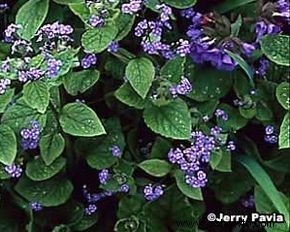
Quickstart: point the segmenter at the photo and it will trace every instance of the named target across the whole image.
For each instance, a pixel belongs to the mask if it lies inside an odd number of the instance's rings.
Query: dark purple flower
[[[111,147],[110,146],[110,150],[113,156],[116,157],[120,158],[122,154],[122,151],[119,146],[115,145]]]
[[[5,172],[9,174],[12,178],[19,178],[21,175],[23,171],[23,169],[19,166],[21,165],[14,164],[13,162],[13,164],[5,166],[4,171],[5,169]]]
[[[39,143],[40,137],[40,124],[36,121],[32,121],[31,124],[31,128],[23,128],[20,132],[21,138],[22,136],[21,144],[23,149],[25,150],[36,149]]]
[[[255,205],[255,200],[253,195],[252,195],[247,198],[241,200],[242,205],[247,208],[253,208]]]
[[[43,209],[42,205],[38,202],[30,202],[29,205],[32,210],[36,212],[41,211]]]
[[[128,193],[130,189],[130,186],[127,184],[123,184],[120,186],[120,190],[119,191],[124,193]]]
[[[55,77],[57,76],[62,65],[62,61],[54,59],[55,58],[52,58],[47,61],[47,75],[50,77]]]
[[[259,65],[257,69],[256,70],[256,74],[260,76],[265,76],[270,65],[270,63],[267,59],[263,58],[261,58],[259,62]]]
[[[118,42],[116,41],[112,41],[109,46],[107,50],[109,51],[107,52],[111,52],[114,53],[118,52],[119,48],[120,47]]]
[[[92,26],[97,28],[100,27],[104,26],[105,22],[105,20],[101,17],[97,15],[92,15],[89,19],[89,24]]]
[[[4,34],[4,41],[8,43],[11,43],[15,41],[16,39],[16,34],[17,30],[21,28],[21,25],[11,24],[5,29]]]
[[[141,0],[131,0],[129,1],[131,2],[122,4],[121,9],[122,13],[128,14],[132,14],[136,13],[141,9],[143,1]]]
[[[227,145],[227,149],[228,151],[232,151],[236,150],[236,146],[234,142],[233,141],[229,141]]]
[[[145,186],[143,191],[144,195],[144,198],[149,201],[153,201],[159,198],[164,193],[163,186],[159,185],[158,185],[154,187],[151,185],[153,184],[149,184]]]
[[[81,66],[85,69],[87,69],[96,64],[97,60],[97,58],[95,54],[86,54],[86,55],[81,61]]]
[[[252,55],[255,50],[256,49],[254,45],[247,43],[242,43],[242,50],[245,55],[249,57],[252,56]]]
[[[109,179],[109,175],[110,177],[109,172],[107,169],[103,169],[99,174],[99,182],[102,184],[106,184]]]
[[[85,213],[86,215],[90,215],[94,214],[97,210],[97,206],[93,204],[89,204],[85,209]]]

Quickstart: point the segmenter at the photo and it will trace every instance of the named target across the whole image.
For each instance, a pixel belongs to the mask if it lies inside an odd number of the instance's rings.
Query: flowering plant
[[[289,38],[290,5],[287,0],[214,1],[200,0],[19,0],[0,4],[1,35],[0,50],[0,231],[116,231],[121,232],[128,231],[219,231],[204,216],[211,212],[226,212],[231,214],[264,213],[279,213],[285,216],[284,223],[274,225],[282,231],[289,231],[289,201],[290,187],[287,181],[290,173],[290,88],[289,84],[290,58]],[[179,226],[178,221],[199,222],[187,228]],[[229,225],[230,231],[236,231],[236,225]]]

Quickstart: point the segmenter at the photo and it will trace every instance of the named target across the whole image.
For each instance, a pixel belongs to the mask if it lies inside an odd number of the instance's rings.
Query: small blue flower
[[[106,184],[109,179],[109,171],[107,169],[103,169],[99,174],[99,182],[102,184]]]
[[[144,198],[149,201],[153,201],[157,199],[162,195],[164,194],[163,186],[159,185],[155,186],[155,187],[151,185],[153,184],[149,184],[145,186],[143,191],[144,195]]]

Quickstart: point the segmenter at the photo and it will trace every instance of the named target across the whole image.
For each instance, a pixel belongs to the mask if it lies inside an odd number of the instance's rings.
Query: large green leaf
[[[90,108],[84,104],[80,103],[70,103],[66,105],[62,109],[59,121],[62,127],[63,131],[69,134],[76,136],[92,137],[106,133],[100,120],[94,111]]]
[[[25,100],[32,108],[37,109],[40,113],[44,113],[46,110],[49,104],[49,99],[50,95],[49,90],[47,86],[44,82],[40,81],[35,81],[28,83],[24,86],[23,91],[23,96]]]
[[[143,58],[139,58],[131,60],[128,64],[126,68],[126,77],[133,88],[144,100],[151,86],[153,80],[155,76],[155,69],[153,64],[149,59],[145,58],[141,57]]]
[[[265,161],[264,164],[268,167],[279,172],[290,173],[290,153],[279,153],[277,157],[273,159]],[[288,151],[286,150],[285,150],[286,152]]]
[[[284,118],[280,127],[279,140],[279,149],[283,149],[290,148],[290,115],[288,112],[284,117]]]
[[[258,213],[265,214],[272,214],[275,212],[277,212],[277,210],[267,195],[264,191],[260,186],[257,186],[256,185],[254,195],[255,193],[255,207]],[[270,226],[264,228],[268,231],[266,232],[284,232],[288,231],[287,229],[287,225],[284,221],[284,223],[271,223],[271,226]],[[280,195],[285,204],[289,207],[289,200],[285,195],[280,192]],[[288,221],[289,221],[289,218],[287,218],[283,217]]]
[[[118,32],[118,31],[117,27],[113,24],[109,24],[105,26],[97,29],[88,29],[82,36],[81,41],[83,46],[87,52],[94,53],[99,53],[105,50],[109,45],[115,38]]]
[[[248,156],[236,156],[236,160],[244,166],[250,173],[273,204],[276,210],[285,216],[285,218],[289,218],[289,212],[278,191],[273,183],[271,179],[265,171],[256,160]],[[287,225],[289,229],[289,221],[287,221]]]
[[[61,171],[64,167],[66,163],[66,161],[65,159],[61,157],[57,159],[52,163],[48,166],[45,163],[39,156],[38,158],[31,161],[27,163],[27,164],[25,172],[26,174],[31,180],[36,181],[43,181],[48,179],[54,176]]]
[[[74,4],[78,4],[84,2],[84,0],[52,0],[55,2],[59,4],[65,4],[63,5]]]
[[[115,164],[118,158],[113,156],[110,148],[115,145],[119,147],[122,151],[125,146],[125,142],[120,123],[116,118],[111,118],[105,122],[105,126],[107,133],[107,135],[101,137],[91,141],[87,140],[79,140],[77,146],[77,150],[82,154],[86,154],[87,156],[86,158],[89,165],[94,168],[99,170],[104,168],[108,168]]]
[[[128,14],[119,14],[117,18],[116,17],[115,22],[118,28],[118,32],[115,40],[118,41],[123,39],[129,34],[134,23],[135,17],[134,15]]]
[[[79,94],[83,93],[95,84],[98,80],[100,75],[99,71],[94,69],[95,70],[85,70],[78,72],[73,72],[69,73],[66,75],[64,77],[63,83],[66,90],[69,94],[75,96]]]
[[[218,149],[220,150],[213,151],[212,155],[211,153],[210,163],[211,167],[215,170],[217,170],[223,172],[230,172],[232,171],[231,166],[231,153],[228,151],[224,149]]]
[[[11,165],[16,157],[17,151],[17,143],[15,134],[13,130],[7,126],[5,125],[0,125],[0,162],[6,165]]]
[[[65,145],[65,141],[61,134],[59,133],[57,134],[49,134],[41,137],[39,145],[40,149],[41,156],[47,166],[53,163],[55,159],[61,155],[64,149]]]
[[[183,57],[177,56],[177,57],[171,60],[167,61],[160,71],[160,75],[164,78],[166,78],[171,81],[177,83],[181,80],[181,78],[184,74],[184,67],[186,59]]]
[[[176,8],[181,9],[185,9],[191,7],[196,4],[197,1],[195,0],[181,0],[183,1],[177,0],[164,0],[165,3]]]
[[[75,4],[69,4],[69,7],[72,12],[76,15],[85,23],[87,23],[90,17],[90,11],[88,7],[86,6],[85,2],[81,2],[83,3]],[[61,1],[63,0],[59,0]]]
[[[202,192],[200,188],[194,188],[191,186],[187,184],[186,185],[184,173],[180,170],[176,170],[175,174],[174,175],[176,182],[177,185],[180,191],[186,196],[192,199],[197,200],[203,200]]]
[[[37,31],[40,27],[44,21],[47,15],[49,6],[49,0],[29,0],[20,8],[16,16],[16,24],[18,24],[22,26],[22,28],[18,30],[18,34],[24,39],[29,40],[34,37]]]
[[[283,109],[289,110],[290,108],[290,84],[286,82],[282,82],[284,83],[280,83],[276,89],[276,95],[278,102],[285,108]]]
[[[41,124],[42,128],[44,125],[45,127],[46,115],[41,114],[36,110],[32,108],[21,98],[21,99],[17,100],[17,102],[7,108],[7,109],[4,113],[1,120],[3,124],[7,125],[13,129],[16,133],[19,133],[20,129],[27,125],[28,124],[33,120],[37,121]]]
[[[215,10],[220,13],[225,13],[230,11],[234,9],[242,6],[253,2],[257,0],[226,0],[220,3],[221,4],[216,4],[216,7],[214,7]]]
[[[158,159],[150,159],[144,161],[139,164],[138,163],[138,167],[145,171],[147,173],[153,176],[157,177],[161,177],[166,175],[170,172],[171,168],[171,166],[167,161]]]
[[[32,202],[38,202],[46,207],[52,207],[60,205],[66,202],[69,198],[73,190],[73,186],[69,180],[65,179],[61,179],[57,177],[44,181],[35,182],[31,180],[24,176],[19,180],[19,181],[15,187],[15,190],[23,197]]]
[[[120,88],[116,90],[115,95],[117,99],[123,103],[128,105],[137,109],[143,109],[146,103],[146,99],[142,99],[127,82],[120,87]]]
[[[185,139],[183,140],[189,139],[191,131],[192,125],[190,113],[187,106],[185,102],[181,100],[177,100],[168,104],[159,107],[154,105],[147,107],[144,111],[144,119],[148,127],[153,131],[166,137],[177,139]]]
[[[225,72],[219,71],[212,69],[206,68],[208,69],[199,69],[194,73],[192,83],[193,81],[193,89],[191,93],[187,96],[197,101],[202,101],[200,102],[216,99],[222,98],[224,96],[229,92],[232,86],[233,81],[229,72]]]
[[[284,35],[266,35],[261,41],[261,48],[264,54],[272,61],[277,64],[285,66],[290,66],[290,45],[289,47],[290,41],[290,36]]]
[[[14,89],[8,89],[10,90],[6,90],[5,93],[5,94],[0,95],[0,113],[6,112],[5,111],[5,110],[7,106],[11,101],[14,95]]]

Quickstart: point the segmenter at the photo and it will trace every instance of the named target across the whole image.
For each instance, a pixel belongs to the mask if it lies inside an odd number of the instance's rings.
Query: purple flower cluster
[[[55,58],[50,58],[52,59],[48,59],[47,64],[47,75],[50,77],[55,77],[57,76],[62,65],[62,62],[59,60],[53,59]]]
[[[97,58],[95,54],[86,54],[86,55],[81,61],[81,66],[85,69],[87,69],[96,64],[97,60]]]
[[[92,15],[89,19],[89,23],[91,26],[96,28],[103,27],[105,23],[105,19],[98,15]]]
[[[255,73],[260,76],[262,77],[266,75],[267,71],[268,67],[269,69],[270,64],[269,60],[265,59],[266,58],[262,58],[259,60],[259,64],[257,68],[256,69]]]
[[[122,184],[120,187],[119,191],[124,193],[128,193],[130,189],[130,186],[127,184]]]
[[[122,151],[119,146],[115,145],[111,147],[110,146],[110,150],[113,156],[116,157],[120,158],[122,154]]]
[[[290,2],[287,0],[278,0],[276,3],[276,7],[278,11],[274,13],[274,16],[278,16],[283,18],[284,19],[289,23],[290,21]]]
[[[208,36],[204,34],[202,20],[203,22],[203,15],[197,12],[190,10],[186,10],[181,13],[187,18],[191,18],[192,24],[188,27],[187,35],[190,39],[191,45],[190,51],[190,55],[194,61],[199,64],[209,63],[213,66],[220,70],[233,71],[238,64],[227,54],[225,50],[232,48],[232,43],[228,42],[221,43],[220,45],[216,45],[216,39]]]
[[[40,124],[36,121],[32,121],[31,124],[31,128],[25,128],[21,130],[20,134],[22,138],[21,144],[23,149],[25,150],[36,149],[39,143],[40,137]]]
[[[264,138],[265,142],[272,144],[276,144],[278,142],[278,138],[274,128],[272,125],[269,125],[265,127],[265,134]]]
[[[280,27],[276,25],[271,23],[267,23],[264,21],[260,21],[258,22],[257,22],[255,27],[256,37],[256,42],[259,42],[263,36],[268,35],[272,35],[277,34],[282,31]]]
[[[37,42],[44,42],[44,44],[41,50],[45,51],[53,49],[58,47],[59,44],[63,45],[63,46],[67,44],[67,42],[73,41],[71,35],[73,31],[73,28],[69,25],[65,25],[58,22],[54,22],[53,24],[47,24],[42,27],[38,30],[36,34],[37,38]]]
[[[5,29],[4,34],[4,41],[8,43],[13,43],[17,38],[16,39],[16,34],[17,30],[21,28],[21,25],[11,24]]]
[[[11,83],[11,80],[7,79],[0,79],[0,95],[5,94],[6,91],[9,87]]]
[[[232,151],[236,150],[236,146],[234,142],[233,141],[229,141],[227,145],[227,151]]]
[[[215,114],[215,115],[217,118],[221,118],[222,120],[227,121],[228,119],[228,115],[224,110],[220,109],[216,109]]]
[[[32,210],[36,212],[41,211],[43,209],[42,205],[38,202],[30,202],[30,204],[29,205]]]
[[[169,90],[170,92],[173,96],[173,97],[177,97],[177,95],[188,95],[192,90],[192,86],[188,79],[187,78],[183,76],[179,84],[177,85],[172,86]]]
[[[13,164],[15,163],[12,164],[7,166],[6,165],[4,169],[6,173],[8,173],[11,177],[15,178],[19,178],[21,175],[23,171],[23,169],[19,166],[21,165]]]
[[[114,53],[118,52],[119,48],[120,47],[118,42],[116,41],[112,41],[108,47],[107,51],[113,53]]]
[[[25,40],[15,40],[11,48],[11,54],[13,54],[17,52],[25,54],[32,52],[33,52],[33,50],[31,42],[29,42]]]
[[[149,184],[145,186],[143,190],[144,196],[145,199],[149,201],[153,201],[157,199],[162,195],[164,194],[164,189],[163,191],[164,186],[160,185],[154,186],[151,184]]]
[[[131,0],[129,1],[131,2],[122,4],[121,9],[122,13],[129,14],[134,14],[138,12],[142,8],[143,0]]]
[[[19,81],[24,83],[28,81],[31,81],[38,80],[43,77],[44,73],[44,72],[39,69],[31,68],[31,69],[24,71],[25,70],[18,71],[18,79]]]
[[[241,200],[242,205],[247,208],[253,208],[255,205],[255,200],[253,195],[252,195],[247,198]]]
[[[94,204],[89,204],[85,209],[85,213],[86,215],[90,215],[94,214],[97,210],[97,206]]]
[[[112,192],[108,191],[103,192],[99,193],[95,193],[93,194],[88,192],[87,187],[85,184],[83,187],[83,195],[85,199],[88,204],[88,205],[85,209],[85,213],[86,215],[90,215],[94,214],[97,210],[97,208],[96,203],[102,199],[108,197],[108,196],[112,196]]]
[[[108,170],[106,169],[105,169],[101,170],[101,171],[98,176],[99,176],[99,182],[102,184],[106,184],[109,179],[110,175]]]

